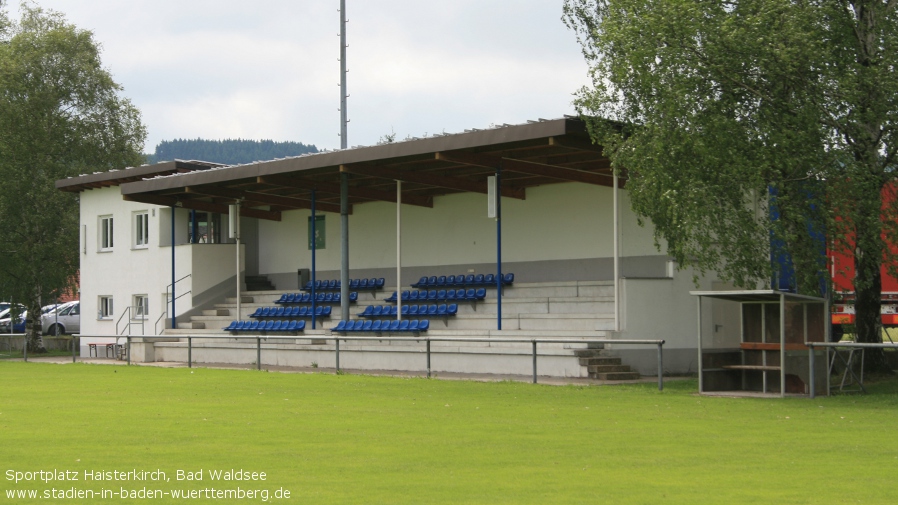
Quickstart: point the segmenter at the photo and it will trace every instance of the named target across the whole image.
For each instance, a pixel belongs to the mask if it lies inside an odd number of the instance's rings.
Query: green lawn
[[[898,437],[893,433],[898,406],[898,383],[872,385],[870,395],[809,399],[738,399],[697,397],[694,381],[668,383],[663,393],[652,385],[601,387],[558,387],[520,383],[484,383],[345,375],[272,373],[248,371],[4,362],[0,364],[0,470],[4,471],[0,503],[52,503],[56,500],[6,497],[9,490],[92,489],[158,489],[162,491],[196,489],[289,490],[291,498],[271,501],[302,504],[419,503],[547,504],[588,503],[764,503],[889,503],[898,501]],[[171,482],[84,482],[83,471],[164,470]],[[9,471],[56,470],[78,471],[78,482],[10,482]],[[267,473],[265,482],[212,482],[207,471],[233,469]],[[206,499],[186,500],[165,496],[150,503],[211,503],[262,502],[261,497],[241,500]],[[203,482],[175,481],[176,470],[195,471],[203,469]],[[145,499],[64,500],[68,503],[147,503]]]

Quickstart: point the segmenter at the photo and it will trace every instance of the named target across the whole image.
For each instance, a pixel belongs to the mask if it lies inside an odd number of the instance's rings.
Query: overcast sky
[[[298,141],[328,149],[339,148],[339,0],[38,0],[38,5],[62,12],[78,27],[92,31],[103,49],[103,62],[142,113],[149,132],[145,152],[152,152],[159,141],[180,138],[242,138]],[[572,93],[588,82],[587,68],[573,34],[560,20],[562,0],[347,0],[348,38],[349,146],[375,144],[381,136],[395,131],[397,138],[524,122],[529,119],[554,118],[573,113]],[[11,0],[11,17],[17,17],[18,0]]]

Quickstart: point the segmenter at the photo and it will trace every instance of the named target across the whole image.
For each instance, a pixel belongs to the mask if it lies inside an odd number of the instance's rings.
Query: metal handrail
[[[167,316],[167,308],[166,306],[166,311],[162,312],[155,322],[154,325],[154,331],[155,335],[159,335],[159,330],[158,325],[161,320],[166,316]]]
[[[116,335],[123,335],[125,331],[119,332],[119,324],[126,314],[130,317],[127,318],[128,323],[124,326],[127,330],[129,335],[131,334],[131,326],[138,324],[141,326],[141,333],[143,334],[145,330],[144,322],[147,317],[143,316],[139,319],[139,322],[134,322],[135,319],[130,316],[132,309],[133,308],[138,308],[134,306],[127,306],[123,313],[120,317],[116,323]]]
[[[868,348],[893,349],[898,349],[898,344],[894,343],[868,343],[846,342],[804,342],[809,349],[809,375],[810,387],[809,394],[810,398],[815,398],[816,393],[815,388],[815,363],[814,348],[825,348],[827,355],[827,384],[829,384],[831,377],[831,367],[829,364],[829,348],[838,348],[861,349],[862,353],[862,363],[864,350]],[[866,392],[863,386],[863,364],[862,364],[861,375],[859,379],[849,367],[848,371],[858,382],[862,390]]]
[[[340,372],[340,341],[424,341],[426,345],[427,367],[427,377],[431,378],[431,342],[478,342],[501,343],[531,343],[533,360],[533,384],[537,383],[537,343],[611,344],[634,345],[656,345],[658,352],[658,387],[659,391],[663,390],[663,347],[665,340],[651,340],[631,339],[627,340],[591,339],[520,339],[496,338],[423,337],[366,337],[360,336],[292,335],[286,336],[280,335],[187,335],[176,338],[187,338],[188,348],[188,367],[192,368],[192,338],[238,339],[256,339],[257,362],[257,369],[261,371],[261,339],[296,339],[329,340],[335,341],[335,356],[336,370]],[[142,337],[128,335],[127,340],[128,365],[131,365],[130,357],[131,339]],[[145,338],[152,338],[155,336],[145,336]]]

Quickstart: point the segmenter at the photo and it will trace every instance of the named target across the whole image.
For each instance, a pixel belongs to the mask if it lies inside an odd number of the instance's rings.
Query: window
[[[98,306],[98,319],[110,319],[114,316],[113,301],[113,296],[100,296]]]
[[[145,319],[149,315],[148,302],[148,295],[134,295],[132,300],[133,304],[132,309],[132,319]]]
[[[147,248],[149,239],[148,222],[149,214],[145,211],[141,211],[134,214],[134,248]]]
[[[100,238],[99,250],[103,251],[112,249],[114,244],[113,237],[113,216],[101,216],[99,219],[99,240]]]

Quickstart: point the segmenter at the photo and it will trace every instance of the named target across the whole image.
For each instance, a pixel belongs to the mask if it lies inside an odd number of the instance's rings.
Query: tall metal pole
[[[502,331],[502,288],[504,281],[502,278],[501,229],[501,163],[496,172],[496,184],[495,195],[496,209],[497,253],[497,329]]]
[[[347,106],[347,79],[346,56],[346,13],[345,0],[340,0],[340,52],[341,74],[340,88],[341,92],[340,113],[341,111],[341,149],[345,149],[348,147],[347,130],[348,121]]]
[[[175,301],[175,275],[176,277],[175,268],[176,267],[175,260],[175,239],[176,235],[175,230],[175,217],[176,207],[172,205],[171,210],[171,277],[172,281],[171,298],[171,319],[172,323],[171,326],[173,330],[177,328],[176,320]]]
[[[348,196],[348,174],[341,171],[340,178],[341,234],[341,272],[340,276],[341,282],[341,306],[342,320],[346,321],[350,320],[349,279],[349,249]],[[341,149],[346,149],[348,145],[347,122],[347,98],[346,39],[346,11],[345,0],[340,1],[340,46],[341,80],[340,86],[341,94],[341,103],[340,107],[341,117]]]
[[[401,220],[401,181],[397,179],[396,194],[397,192],[396,215],[397,240],[396,247],[397,252],[396,261],[397,297],[397,320],[401,320],[401,310],[402,306],[401,293]]]

